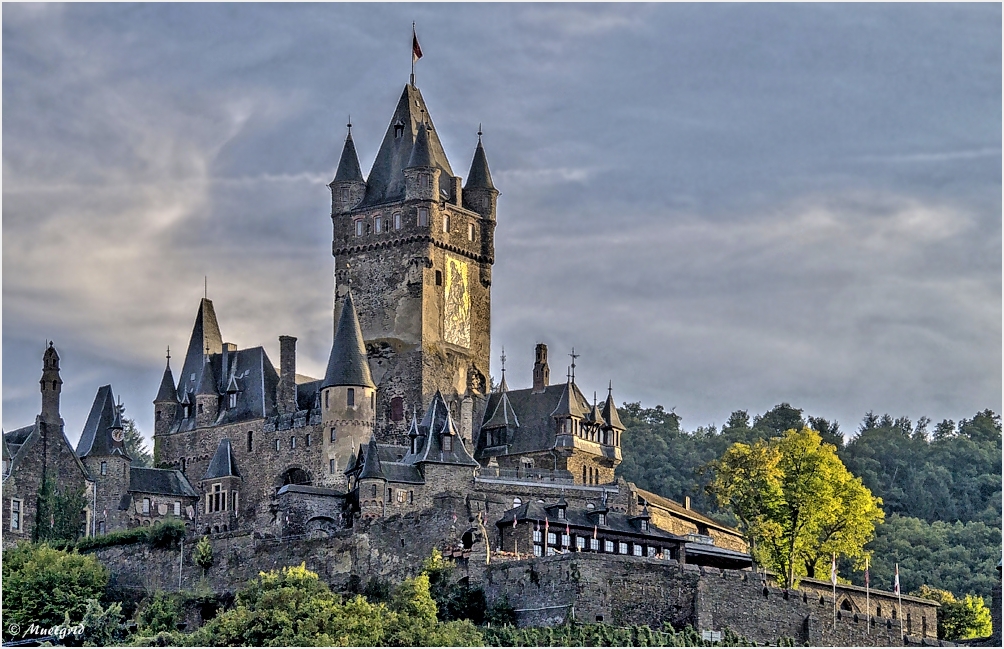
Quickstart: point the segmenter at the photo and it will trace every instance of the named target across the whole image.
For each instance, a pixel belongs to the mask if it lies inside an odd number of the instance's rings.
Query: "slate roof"
[[[642,531],[636,517],[630,517],[625,514],[606,512],[597,509],[591,510],[584,508],[578,509],[566,508],[566,519],[556,519],[555,503],[539,503],[532,500],[503,513],[496,523],[497,526],[511,525],[514,517],[519,521],[539,522],[542,530],[546,519],[553,532],[563,531],[566,523],[570,526],[592,530],[595,526],[599,532],[616,533],[684,542],[685,538],[664,531],[651,524],[648,531]],[[597,513],[606,513],[606,525],[599,525]]]
[[[491,415],[483,425],[482,428],[520,427],[518,418],[504,389],[500,394],[500,396]]]
[[[508,454],[517,454],[554,449],[556,437],[556,424],[552,416],[569,384],[548,385],[542,392],[534,393],[532,389],[512,390],[504,393],[519,421],[519,427],[508,442]],[[572,399],[578,410],[584,413],[589,410],[589,405],[576,385],[572,382]],[[502,398],[502,393],[495,392],[489,395],[485,412],[492,416]],[[480,454],[485,449],[479,449]]]
[[[111,385],[100,386],[96,394],[76,448],[77,457],[85,457],[93,455],[100,456],[119,454],[127,457],[122,442],[115,442],[111,436],[111,430],[116,427],[121,429],[121,420],[115,403]]]
[[[464,189],[494,189],[494,187],[484,149],[482,145],[480,133],[478,142]]]
[[[615,429],[624,430],[625,428],[621,420],[612,396],[612,385],[608,390],[608,396],[603,406],[602,415],[608,426]]]
[[[350,291],[344,300],[337,329],[333,341],[324,379],[321,385],[321,389],[333,386],[359,386],[375,388],[368,363],[361,330]]]
[[[558,402],[551,414],[552,417],[567,417],[569,416],[583,418],[588,410],[588,404],[584,398],[579,399],[575,396],[582,397],[580,392],[577,396],[578,389],[570,379],[565,385]]]
[[[679,518],[688,519],[696,522],[700,522],[720,530],[729,532],[738,536],[739,533],[734,529],[710,518],[691,509],[688,509],[681,504],[652,492],[646,491],[635,487],[635,491],[650,504],[659,506],[666,509]]]
[[[371,437],[370,441],[364,452],[364,457],[362,469],[358,479],[385,479],[382,469],[375,437]]]
[[[226,353],[228,367],[224,367],[223,353],[210,355],[208,363],[201,363],[195,382],[183,381],[182,385],[193,383],[192,397],[195,389],[202,381],[202,373],[205,368],[210,368],[213,381],[220,377],[214,388],[219,394],[233,379],[238,389],[235,408],[222,407],[215,423],[219,425],[274,416],[277,412],[275,398],[279,377],[263,348],[256,347]],[[191,407],[189,419],[179,419],[171,432],[192,430],[195,425],[195,409]],[[188,392],[179,392],[181,403],[194,403]],[[298,399],[304,398],[298,386]],[[310,389],[309,383],[304,390],[309,393]]]
[[[134,467],[130,469],[130,481],[129,492],[197,498],[198,494],[184,475],[180,470]]]
[[[357,155],[350,130],[346,138],[341,155],[334,179],[331,183],[344,182],[361,182],[363,179]]]
[[[421,124],[418,129],[415,142],[406,168],[419,167],[432,167],[433,163],[430,151],[429,136],[429,130],[425,124]]]
[[[217,386],[215,376],[212,370],[212,363],[207,355],[197,386],[195,395],[206,395],[217,396],[221,393]]]
[[[235,459],[232,452],[231,441],[229,438],[224,438],[220,442],[216,451],[208,467],[203,480],[227,477],[242,477],[237,468]]]
[[[439,168],[450,177],[454,176],[420,91],[410,84],[405,86],[367,179],[367,192],[360,206],[369,206],[404,200],[405,188],[403,171],[410,159],[420,125],[424,122],[429,125],[429,158],[432,166]],[[401,126],[400,134],[396,134],[396,125]]]
[[[207,348],[210,355],[221,354],[223,342],[212,301],[207,299],[201,299],[200,304],[180,376],[177,390],[179,394],[183,392],[195,393],[201,375]]]
[[[165,401],[178,402],[178,397],[175,383],[168,359],[166,368],[163,375],[161,384],[154,402]]]
[[[470,466],[479,466],[466,448],[462,439],[457,433],[456,427],[442,394],[438,390],[425,414],[419,428],[420,435],[418,452],[405,458],[405,462],[414,464],[429,462]],[[449,434],[454,438],[451,451],[443,450],[442,438],[444,433]]]

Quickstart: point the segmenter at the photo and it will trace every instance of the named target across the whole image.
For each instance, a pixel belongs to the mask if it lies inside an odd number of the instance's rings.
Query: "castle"
[[[50,343],[43,356],[42,409],[34,424],[3,434],[3,546],[32,538],[43,477],[57,475],[62,488],[81,491],[87,503],[79,518],[84,534],[97,535],[172,518],[183,521],[193,537],[205,536],[247,549],[241,560],[227,559],[228,573],[219,577],[231,587],[242,570],[270,566],[260,549],[271,543],[314,543],[332,557],[351,555],[350,566],[325,569],[333,582],[365,570],[387,573],[395,566],[405,569],[436,547],[494,562],[555,561],[582,555],[614,567],[630,560],[670,568],[750,575],[751,557],[739,532],[681,504],[615,477],[624,429],[609,384],[604,401],[589,400],[574,380],[574,360],[565,379],[551,384],[547,345],[537,344],[529,388],[510,389],[504,367],[497,387],[489,379],[491,291],[498,198],[480,133],[466,181],[454,175],[420,90],[410,82],[403,90],[369,174],[363,178],[350,127],[330,189],[337,322],[323,379],[297,374],[296,337],[280,335],[278,369],[261,346],[243,350],[223,337],[212,301],[202,298],[177,379],[169,358],[154,402],[154,468],[133,467],[123,440],[121,415],[110,386],[100,387],[76,448],[70,446],[59,413],[60,372],[57,351]],[[518,578],[494,568],[499,583]],[[862,606],[848,594],[848,611]],[[558,581],[570,574],[555,566]],[[590,610],[616,604],[592,602]]]

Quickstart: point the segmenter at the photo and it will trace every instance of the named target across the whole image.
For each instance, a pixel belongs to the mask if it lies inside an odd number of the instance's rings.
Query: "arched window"
[[[356,237],[362,236],[365,232],[365,223],[363,219],[358,219],[354,221],[355,233]]]
[[[473,241],[475,237],[475,226],[473,223],[469,223],[468,226],[468,239],[469,241]]]
[[[375,233],[382,233],[384,230],[384,221],[383,217],[377,216],[374,221],[375,227]]]
[[[400,230],[402,227],[402,217],[401,213],[394,213],[393,218],[394,230]]]
[[[522,505],[522,500],[518,497],[514,497],[513,502],[513,509]]]
[[[391,419],[396,422],[403,420],[404,416],[403,398],[399,396],[392,398],[390,403],[391,407]]]

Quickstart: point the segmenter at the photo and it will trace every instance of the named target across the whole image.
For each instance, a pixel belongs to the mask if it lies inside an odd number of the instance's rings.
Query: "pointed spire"
[[[92,455],[102,456],[110,455],[115,444],[111,436],[111,430],[122,428],[120,415],[113,398],[112,387],[106,384],[98,389],[82,431],[76,449],[77,457],[86,457]]]
[[[481,139],[482,135],[479,124],[478,142],[468,175],[467,182],[463,190],[480,189],[495,189],[486,156]]]
[[[236,465],[236,462],[232,451],[231,440],[228,438],[223,438],[219,443],[215,453],[209,465],[203,480],[213,479],[227,477],[241,477]]]
[[[357,386],[375,388],[368,363],[360,326],[350,291],[345,298],[333,342],[324,379],[320,389],[336,386]]]
[[[197,395],[209,395],[218,396],[216,381],[209,356],[205,356],[205,361],[195,394]]]
[[[431,166],[438,168],[448,177],[454,176],[420,91],[411,85],[406,84],[367,179],[367,191],[362,206],[370,206],[403,200],[405,196],[405,181],[403,171],[409,163],[420,125],[427,124],[428,149]]]
[[[602,426],[605,424],[605,420],[598,406],[596,394],[594,391],[594,400],[593,405],[587,418],[590,423],[597,426]]]
[[[207,355],[218,354],[222,352],[223,342],[212,301],[204,298],[201,301],[179,379],[178,392],[196,392],[196,385]]]
[[[416,438],[421,435],[417,418],[417,411],[413,408],[413,416],[409,428],[408,435],[410,439]]]
[[[569,376],[558,403],[551,415],[553,417],[559,418],[566,417],[575,417],[582,418],[586,413],[582,410],[575,393],[574,384]]]
[[[609,427],[621,430],[625,430],[625,426],[621,422],[612,394],[612,381],[611,381],[608,388],[608,396],[602,411],[602,414]]]
[[[429,130],[423,122],[418,128],[418,132],[416,136],[416,140],[407,164],[405,168],[422,167],[429,167],[433,166],[430,152],[429,137]]]
[[[121,415],[123,410],[121,399],[117,405],[113,405],[114,413],[111,425],[109,427],[110,430],[123,430],[124,427],[122,423],[122,419]]]
[[[156,396],[154,402],[172,402],[176,403],[178,400],[177,392],[170,365],[170,350],[168,346],[167,362],[160,387]]]
[[[347,124],[348,132],[344,144],[340,159],[334,179],[331,183],[346,182],[364,182],[360,167],[356,150],[351,132],[351,121]]]
[[[379,458],[379,453],[375,436],[371,436],[364,458],[363,469],[358,479],[386,479],[383,473],[381,464]]]
[[[505,371],[506,371],[505,365],[506,361],[506,357],[504,347],[502,347],[502,351],[500,359],[501,361],[501,380],[498,389],[499,392],[504,393],[510,391],[506,381]]]

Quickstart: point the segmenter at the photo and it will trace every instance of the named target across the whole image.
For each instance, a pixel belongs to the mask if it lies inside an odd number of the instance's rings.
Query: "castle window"
[[[393,226],[395,230],[400,230],[402,227],[402,213],[395,213],[393,216]]]
[[[450,215],[446,214],[448,215],[444,215],[443,222],[443,233],[449,233],[451,228],[451,224]]]
[[[231,409],[236,408],[237,402],[237,394],[235,393],[230,393],[229,396],[229,406],[227,406]]]
[[[565,519],[565,508],[562,507],[557,509],[557,517],[560,521],[561,520]]]
[[[639,544],[635,543],[634,545],[633,543],[633,552],[634,556],[639,556],[637,557],[643,556],[643,546]]]
[[[107,475],[107,462],[103,460],[100,464],[100,475],[104,476]]]
[[[144,498],[142,502],[142,512],[145,516],[150,514],[151,502],[149,498]]]
[[[452,445],[453,440],[451,435],[443,435],[443,452],[452,452]]]
[[[626,542],[619,542],[618,545],[618,550],[619,554],[627,554],[628,552],[628,546]]]
[[[653,559],[656,555],[656,548],[653,546],[648,546],[647,551],[647,556]]]
[[[521,506],[522,502],[520,498],[518,497],[514,497],[513,502],[513,508]]]
[[[329,471],[330,475],[335,473],[335,460],[333,459],[329,459]]]
[[[442,286],[443,282],[442,276],[442,272],[440,270],[436,270],[435,273],[435,282],[436,286]]]
[[[588,484],[587,479],[587,467],[583,466],[582,469],[582,479],[584,484]]]
[[[378,485],[375,484],[371,485],[371,497],[376,497],[377,493],[377,486]]]
[[[344,187],[340,189],[341,200],[343,203],[348,202],[350,197],[350,191],[348,187]]]
[[[570,536],[567,534],[561,534],[561,543],[562,547],[568,547],[570,544]]]
[[[546,552],[547,556],[553,556],[557,553],[554,547],[548,546]]]
[[[18,499],[12,499],[11,504],[11,531],[19,531],[21,528],[21,513],[22,501]]]
[[[247,452],[250,453],[253,451],[253,431],[247,431]]]
[[[557,537],[556,533],[547,532],[547,543],[550,545],[555,545],[557,542]]]
[[[155,418],[158,422],[159,421],[162,419],[162,413],[160,410],[156,410],[155,414]]]
[[[577,549],[581,551],[585,549],[585,538],[581,536],[576,536],[575,544]]]
[[[404,490],[398,490],[397,497],[397,502],[402,505],[405,501],[405,494]]]
[[[403,398],[399,396],[391,398],[391,419],[396,422],[403,420],[404,416]]]
[[[104,521],[100,521],[98,524],[98,528],[97,533],[101,535],[104,535],[106,530],[105,523]]]
[[[236,513],[238,508],[238,491],[231,491],[231,506],[232,510]]]
[[[891,618],[895,620],[896,618],[897,620],[897,611],[894,607],[891,612]]]
[[[365,232],[365,223],[363,219],[358,219],[354,221],[355,235],[356,237],[362,236]]]
[[[533,532],[533,541],[537,543],[541,542],[542,538],[542,534],[540,530],[536,528]]]
[[[375,410],[375,397],[376,393],[377,392],[373,391],[370,396],[371,396],[371,408]]]
[[[609,553],[614,553],[614,542],[610,540],[604,540],[604,552]]]
[[[882,617],[882,608],[880,604],[879,603],[876,607],[876,616],[878,617]]]
[[[346,394],[346,398],[347,406],[355,406],[355,388],[347,388]]]
[[[198,404],[197,405],[197,411],[199,415],[203,414],[203,405],[205,404],[200,403]]]
[[[534,556],[538,557],[542,556],[542,547],[539,545],[535,544],[533,547]]]
[[[599,551],[599,540],[595,538],[591,538],[590,541],[590,550],[595,551]]]
[[[425,189],[429,189],[431,186],[431,178],[429,174],[423,173],[419,175],[419,182],[420,188]]]
[[[408,504],[413,504],[414,502],[414,491],[409,489],[408,494]]]
[[[307,433],[305,437],[305,443],[307,447],[310,447],[312,441],[311,434]]]
[[[173,505],[174,515],[176,516],[180,516],[181,514],[181,505],[180,501],[175,501]]]
[[[184,473],[186,471],[187,465],[187,459],[185,458],[181,458],[181,471]]]
[[[598,525],[606,525],[606,515],[601,513],[602,514],[598,514]]]
[[[275,449],[276,451],[280,451],[281,445],[279,438],[274,441]]]
[[[296,447],[296,440],[295,436],[291,436],[289,439],[290,449],[295,449]]]
[[[335,442],[336,440],[336,429],[337,428],[333,427],[330,430],[330,442]]]
[[[388,487],[387,492],[386,502],[391,503],[393,500],[393,489]]]
[[[374,221],[375,227],[375,233],[382,233],[384,230],[384,221],[383,217],[377,216]]]
[[[473,241],[475,237],[475,226],[473,223],[469,223],[468,226],[468,239],[469,241]]]
[[[324,407],[326,410],[330,408],[329,400],[330,392],[326,391],[324,395],[325,399],[325,403]]]
[[[429,224],[429,212],[428,208],[420,207],[418,210],[418,226],[423,227],[427,227]]]
[[[648,531],[649,529],[649,524],[647,520],[642,520],[640,523],[641,530],[644,531]]]

